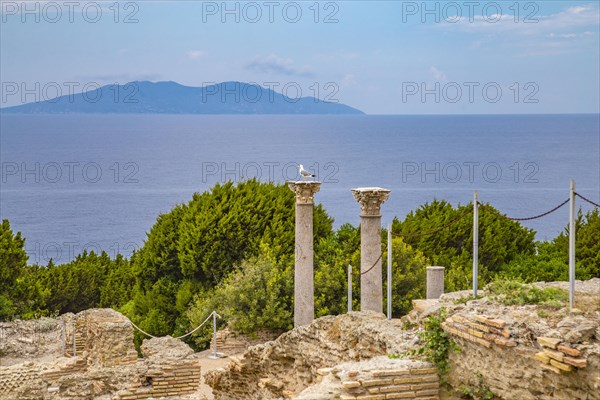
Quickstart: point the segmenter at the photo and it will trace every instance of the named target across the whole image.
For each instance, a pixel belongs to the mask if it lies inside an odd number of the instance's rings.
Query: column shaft
[[[361,209],[361,298],[361,311],[371,310],[382,313],[383,311],[382,255],[381,242],[381,216],[380,212],[381,204],[386,201],[389,196],[390,190],[376,187],[369,188],[360,188],[352,190],[355,199],[360,203]]]
[[[361,290],[361,311],[370,310],[378,312],[383,312],[383,297],[382,274],[381,245],[381,216],[361,216],[361,278],[360,282]]]
[[[314,318],[314,293],[313,270],[313,204],[300,204],[296,203],[296,210],[295,239],[296,242],[295,255],[295,272],[294,277],[295,281],[294,292],[294,325],[299,326],[310,324]]]
[[[320,182],[310,181],[298,181],[296,182],[288,182],[288,187],[296,194],[295,217],[295,259],[294,282],[294,326],[296,327],[309,324],[314,320],[314,310],[313,241],[313,222],[314,194],[320,190]]]

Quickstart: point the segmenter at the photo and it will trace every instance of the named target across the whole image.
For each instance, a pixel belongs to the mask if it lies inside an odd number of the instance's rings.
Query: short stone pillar
[[[363,188],[352,189],[353,196],[359,202],[361,209],[361,277],[360,283],[361,305],[361,311],[372,310],[382,314],[383,310],[382,260],[381,239],[381,204],[387,200],[391,190],[377,187]]]
[[[444,292],[444,272],[445,268],[441,266],[431,266],[426,268],[426,299],[438,299]]]
[[[294,327],[310,324],[314,318],[314,288],[313,265],[313,220],[314,194],[320,190],[321,182],[309,181],[290,181],[287,186],[296,194],[295,229],[295,263],[294,286]]]

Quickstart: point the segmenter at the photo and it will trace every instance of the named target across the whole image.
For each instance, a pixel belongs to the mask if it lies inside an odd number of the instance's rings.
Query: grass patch
[[[558,309],[567,305],[568,295],[567,291],[559,288],[551,287],[540,288],[533,285],[524,283],[514,280],[497,280],[487,285],[486,289],[492,299],[506,305],[524,305],[528,304],[535,305],[542,305],[551,308]]]

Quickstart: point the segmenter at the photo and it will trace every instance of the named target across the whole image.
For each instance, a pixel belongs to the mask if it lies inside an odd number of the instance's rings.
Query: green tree
[[[589,279],[593,277],[600,277],[600,211],[596,208],[584,214],[581,209],[578,212],[576,222],[576,246],[575,250],[576,262],[576,275],[577,279]],[[562,233],[557,236],[552,242],[556,250],[568,267],[569,241],[569,227],[567,225]]]
[[[424,256],[422,252],[411,247],[400,238],[392,238],[392,317],[399,317],[408,313],[412,308],[412,300],[417,299],[421,299],[425,297],[426,281],[426,267],[430,264],[428,259]],[[384,292],[387,293],[387,249],[384,253]],[[387,306],[387,302],[384,297],[384,311]]]
[[[315,285],[315,317],[345,313],[347,309],[347,266],[352,264],[353,278],[353,306],[357,308],[359,304],[360,270],[360,229],[344,223],[334,234],[321,239],[315,247],[315,269],[314,273]]]
[[[42,276],[45,280],[44,286],[51,292],[46,305],[51,312],[63,313],[70,312],[75,313],[101,305],[102,290],[106,279],[114,264],[105,251],[98,255],[94,251],[89,252],[85,251],[70,262],[55,266],[51,261]],[[104,288],[105,294],[110,289]],[[122,258],[119,262],[123,264]]]
[[[215,309],[223,318],[222,323],[226,323],[237,332],[246,333],[251,333],[262,330],[277,331],[283,331],[291,329],[293,325],[293,266],[278,264],[265,248],[259,256],[255,256],[244,262],[215,288],[199,294],[188,312],[188,316],[193,327],[198,326]],[[210,325],[205,330],[201,330],[196,336],[196,343],[200,346],[206,345],[209,337]]]
[[[189,322],[184,311],[195,293],[207,293],[229,278],[234,271],[238,271],[245,260],[250,260],[257,256],[261,247],[267,247],[276,264],[287,265],[293,260],[294,248],[294,233],[295,197],[287,186],[260,182],[253,179],[235,185],[231,182],[216,185],[209,191],[194,195],[189,203],[175,207],[171,212],[160,216],[152,228],[144,245],[132,258],[133,270],[136,280],[133,303],[124,308],[128,316],[155,335],[161,332],[176,333],[189,329]],[[314,212],[315,242],[332,234],[332,219],[328,217],[321,206],[316,206]]]
[[[20,232],[14,234],[10,227],[9,221],[5,219],[0,226],[0,320],[5,320],[14,317],[18,309],[17,304],[15,304],[16,286],[18,280],[24,273],[28,257],[24,249],[25,241]]]
[[[403,221],[393,220],[393,233],[409,234],[403,237],[406,243],[423,253],[433,264],[446,267],[446,290],[451,291],[468,289],[471,283],[473,232],[471,211],[472,204],[455,207],[445,201],[435,200],[431,203],[427,203],[415,211],[408,214]],[[535,250],[533,230],[523,227],[518,222],[507,219],[488,204],[480,208],[479,223],[479,262],[481,285],[489,280],[491,276],[497,273],[502,265],[509,262],[519,255],[533,255]],[[420,234],[437,231],[429,236]]]

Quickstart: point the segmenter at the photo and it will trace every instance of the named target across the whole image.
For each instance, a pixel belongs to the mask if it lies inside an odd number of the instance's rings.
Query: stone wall
[[[318,369],[332,367],[343,362],[365,360],[378,356],[405,351],[416,342],[414,334],[402,331],[400,320],[387,320],[384,315],[373,312],[355,313],[322,317],[307,326],[300,327],[285,333],[274,341],[252,347],[239,359],[234,359],[224,370],[209,372],[204,379],[212,388],[216,399],[228,400],[235,399],[249,400],[253,399],[262,400],[293,396],[318,381]]]
[[[440,380],[433,365],[427,362],[412,360],[391,359],[386,356],[382,356],[366,361],[342,363],[332,368],[325,368],[318,370],[319,378],[319,383],[306,389],[294,398],[294,400],[327,400],[331,399],[352,400],[416,399],[423,400],[439,400]]]
[[[236,333],[227,328],[222,330],[217,331],[216,334],[211,341],[211,351],[212,349],[213,341],[216,336],[217,352],[229,355],[237,354],[244,352],[248,347],[264,343],[275,339],[280,335],[269,332],[259,332],[253,335],[245,335]]]
[[[583,311],[568,312],[565,308],[550,310],[542,306],[531,305],[517,306],[505,306],[485,296],[480,299],[468,301],[464,304],[455,304],[456,294],[443,295],[440,300],[415,301],[414,311],[406,319],[418,321],[443,307],[447,310],[448,316],[442,327],[460,347],[460,353],[450,353],[450,371],[447,382],[456,389],[483,386],[493,392],[498,399],[541,400],[600,400],[600,312],[597,308],[597,300],[600,296],[600,280],[596,279],[578,283],[579,289],[586,287],[588,291],[581,290],[576,297],[580,302],[587,302],[593,306]]]
[[[191,348],[179,340],[168,337],[148,340],[142,344],[144,359],[138,359],[133,342],[133,328],[128,319],[116,311],[108,309],[92,309],[70,317],[70,321],[75,328],[67,332],[71,349],[74,334],[78,350],[76,357],[61,357],[59,353],[51,360],[45,359],[38,362],[28,361],[0,368],[0,399],[5,400],[124,400],[158,398],[176,398],[196,392],[200,384],[200,367],[198,358]]]

